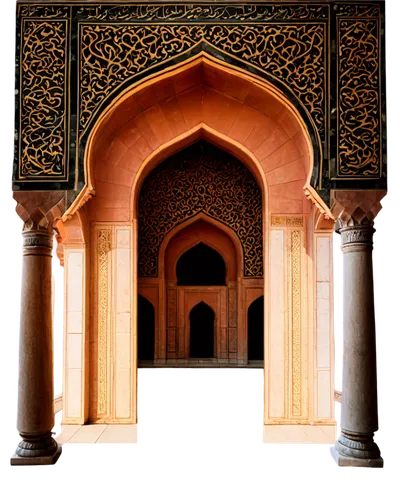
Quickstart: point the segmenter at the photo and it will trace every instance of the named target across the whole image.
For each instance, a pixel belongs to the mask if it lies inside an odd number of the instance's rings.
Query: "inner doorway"
[[[203,302],[201,302],[192,308],[189,316],[190,326],[190,358],[214,358],[214,344],[215,322],[215,316],[214,312],[210,306]]]
[[[155,314],[154,307],[149,300],[139,294],[138,297],[138,361],[150,361],[154,360],[155,329]]]
[[[264,360],[264,297],[262,296],[250,303],[248,310],[248,361],[259,361]]]

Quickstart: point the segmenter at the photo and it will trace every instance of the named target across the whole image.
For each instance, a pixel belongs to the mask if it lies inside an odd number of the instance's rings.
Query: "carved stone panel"
[[[229,327],[233,328],[237,327],[237,292],[235,288],[229,288],[228,293],[228,321]]]
[[[167,294],[167,321],[168,327],[173,327],[177,326],[177,292],[176,288],[169,288]]]
[[[379,17],[366,19],[356,19],[338,18],[338,97],[339,101],[338,118],[338,162],[337,177],[342,178],[352,179],[357,178],[380,178],[382,174],[382,142],[380,96],[381,89],[380,70],[380,31]]]
[[[301,239],[301,231],[291,231],[291,307],[292,315],[291,322],[292,326],[291,345],[292,369],[292,412],[293,416],[301,416]]]
[[[97,259],[98,257],[97,268],[98,306],[97,305],[98,315],[98,319],[97,323],[98,327],[97,337],[98,351],[98,416],[106,415],[108,408],[108,394],[109,390],[108,385],[108,380],[109,374],[108,367],[109,335],[109,288],[110,266],[109,253],[111,249],[111,243],[112,233],[111,229],[99,229],[96,231],[97,239]]]
[[[173,327],[168,327],[167,330],[168,353],[168,356],[171,357],[170,355],[172,354],[176,354],[176,344],[177,332],[177,328]]]
[[[237,332],[237,328],[228,328],[229,344],[229,354],[236,354],[237,352],[237,336],[238,336]]]
[[[221,327],[219,333],[219,341],[220,355],[219,353],[220,358],[227,358],[228,356],[227,351],[228,353],[228,329],[225,327]]]
[[[68,179],[68,116],[67,112],[69,88],[68,83],[68,39],[69,19],[24,19],[21,28],[22,35],[20,59],[21,71],[20,84],[17,92],[19,113],[18,117],[20,129],[18,147],[19,154],[18,161],[17,179],[26,182],[39,181],[44,179],[62,181]]]

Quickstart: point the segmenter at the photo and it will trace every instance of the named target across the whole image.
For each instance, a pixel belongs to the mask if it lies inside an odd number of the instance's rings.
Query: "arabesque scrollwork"
[[[67,43],[67,20],[49,21],[25,20],[24,25],[21,52],[21,89],[20,104],[21,110],[20,121],[20,178],[49,177],[66,177],[66,135],[67,131],[66,122],[66,71]]]
[[[262,200],[261,191],[252,174],[240,161],[216,147],[200,140],[199,142],[166,160],[149,175],[144,182],[139,199],[139,277],[157,277],[159,249],[168,232],[190,218],[202,213],[226,225],[235,232],[242,245],[244,257],[244,276],[263,277],[262,242]]]
[[[81,133],[85,130],[94,114],[111,92],[129,79],[163,62],[186,52],[202,42],[206,43],[227,54],[267,73],[287,85],[300,100],[313,118],[323,140],[325,133],[324,119],[325,115],[325,24],[289,24],[229,25],[223,24],[207,25],[130,25],[82,24],[81,29],[81,74],[80,93],[81,97],[80,124]]]
[[[339,77],[338,86],[339,108],[338,118],[339,124],[338,130],[339,136],[338,143],[338,177],[379,177],[381,172],[380,95],[379,64],[379,32],[377,20],[339,20],[338,69]]]

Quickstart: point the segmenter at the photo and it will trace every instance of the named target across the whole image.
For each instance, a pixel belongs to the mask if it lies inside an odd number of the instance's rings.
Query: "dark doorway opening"
[[[190,358],[214,358],[214,331],[215,315],[213,309],[203,302],[201,302],[192,308],[190,315]]]
[[[248,361],[259,360],[264,360],[264,298],[262,295],[250,305],[248,309]]]
[[[199,243],[183,254],[178,260],[176,269],[177,279],[177,284],[183,286],[225,286],[225,263],[221,255],[216,251],[203,243]]]
[[[139,294],[138,297],[138,360],[154,360],[155,332],[155,314],[154,307],[151,302]]]

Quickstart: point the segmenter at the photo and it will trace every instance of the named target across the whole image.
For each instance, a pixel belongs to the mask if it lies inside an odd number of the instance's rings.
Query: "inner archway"
[[[139,294],[138,297],[138,361],[147,361],[154,360],[155,329],[155,314],[154,307],[151,302]]]
[[[177,286],[226,286],[225,282],[226,270],[224,261],[221,255],[216,251],[203,243],[199,243],[183,254],[179,259],[176,266]]]
[[[210,306],[203,302],[201,302],[192,308],[189,316],[190,324],[190,358],[214,358],[214,348],[215,316],[214,312]]]
[[[264,297],[262,296],[251,303],[248,309],[248,361],[257,361],[264,360]]]

